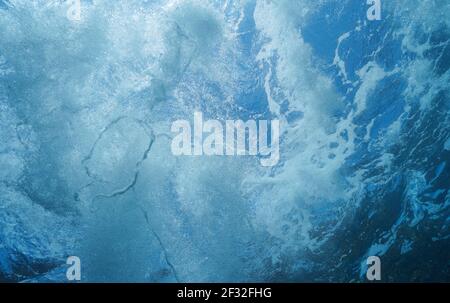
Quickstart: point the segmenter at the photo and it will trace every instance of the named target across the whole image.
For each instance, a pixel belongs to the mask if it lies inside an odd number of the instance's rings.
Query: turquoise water
[[[81,21],[67,19],[68,4],[63,1],[2,0],[0,10],[0,281],[66,281],[67,256],[80,256],[83,281],[214,282],[281,281],[365,281],[366,259],[375,255],[382,259],[383,281],[450,281],[450,199],[449,2],[444,0],[382,1],[381,21],[367,21],[365,1],[214,0],[168,1],[81,1]],[[196,110],[214,119],[279,119],[281,123],[280,161],[276,167],[261,167],[258,157],[174,157],[170,151],[172,121],[191,118]]]

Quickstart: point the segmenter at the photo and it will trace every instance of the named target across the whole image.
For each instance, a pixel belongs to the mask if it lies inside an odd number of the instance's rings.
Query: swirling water
[[[177,0],[82,1],[81,21],[67,19],[67,2],[54,0],[2,0],[0,6],[0,281],[65,281],[66,257],[73,255],[81,258],[83,281],[192,281],[364,281],[367,256],[381,256],[384,281],[450,281],[450,124],[449,77],[450,53],[449,2],[444,0],[382,1],[382,21],[367,21],[365,1],[215,0]],[[274,168],[261,167],[256,157],[174,157],[170,150],[172,120],[190,118],[198,109],[210,117],[221,119],[281,119],[281,162]]]

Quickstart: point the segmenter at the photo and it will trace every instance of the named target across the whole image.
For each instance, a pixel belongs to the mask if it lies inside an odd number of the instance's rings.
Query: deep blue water
[[[443,0],[382,1],[382,20],[370,22],[365,15],[369,6],[358,0],[299,1],[283,0],[177,0],[82,1],[81,21],[68,20],[65,1],[0,0],[0,281],[66,281],[67,256],[80,256],[83,281],[184,282],[310,281],[365,282],[368,256],[381,257],[383,282],[450,281],[450,45],[450,2]],[[271,168],[261,167],[257,157],[174,157],[170,151],[170,125],[177,119],[191,119],[195,110],[215,119],[279,119],[282,123],[279,165]]]

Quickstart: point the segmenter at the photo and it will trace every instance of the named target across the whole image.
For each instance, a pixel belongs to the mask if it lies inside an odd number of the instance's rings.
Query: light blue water
[[[367,21],[365,1],[215,0],[165,1],[82,1],[81,22],[66,19],[67,5],[64,1],[2,0],[0,10],[0,281],[65,281],[66,257],[73,255],[81,257],[83,281],[229,282],[250,281],[364,281],[367,256],[378,255],[383,261],[383,281],[449,281],[450,275],[450,184],[449,23],[450,3],[444,0],[382,1],[382,21]],[[280,119],[282,123],[281,160],[275,168],[263,168],[256,157],[173,157],[170,148],[170,125],[176,119],[191,119],[195,110],[216,119]]]

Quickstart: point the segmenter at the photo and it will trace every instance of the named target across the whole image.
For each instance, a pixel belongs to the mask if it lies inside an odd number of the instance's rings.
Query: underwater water
[[[83,282],[297,282],[314,281],[353,282],[366,281],[367,257],[380,256],[383,282],[411,282],[450,281],[450,18],[449,0],[406,0],[382,1],[381,21],[368,21],[366,0],[173,0],[81,1],[81,20],[72,20],[67,16],[68,2],[60,0],[0,0],[0,281],[66,282],[67,256],[79,256]],[[280,119],[280,161],[273,167],[261,167],[258,157],[177,157],[171,153],[171,123],[178,119],[190,119],[197,110],[215,119]]]

